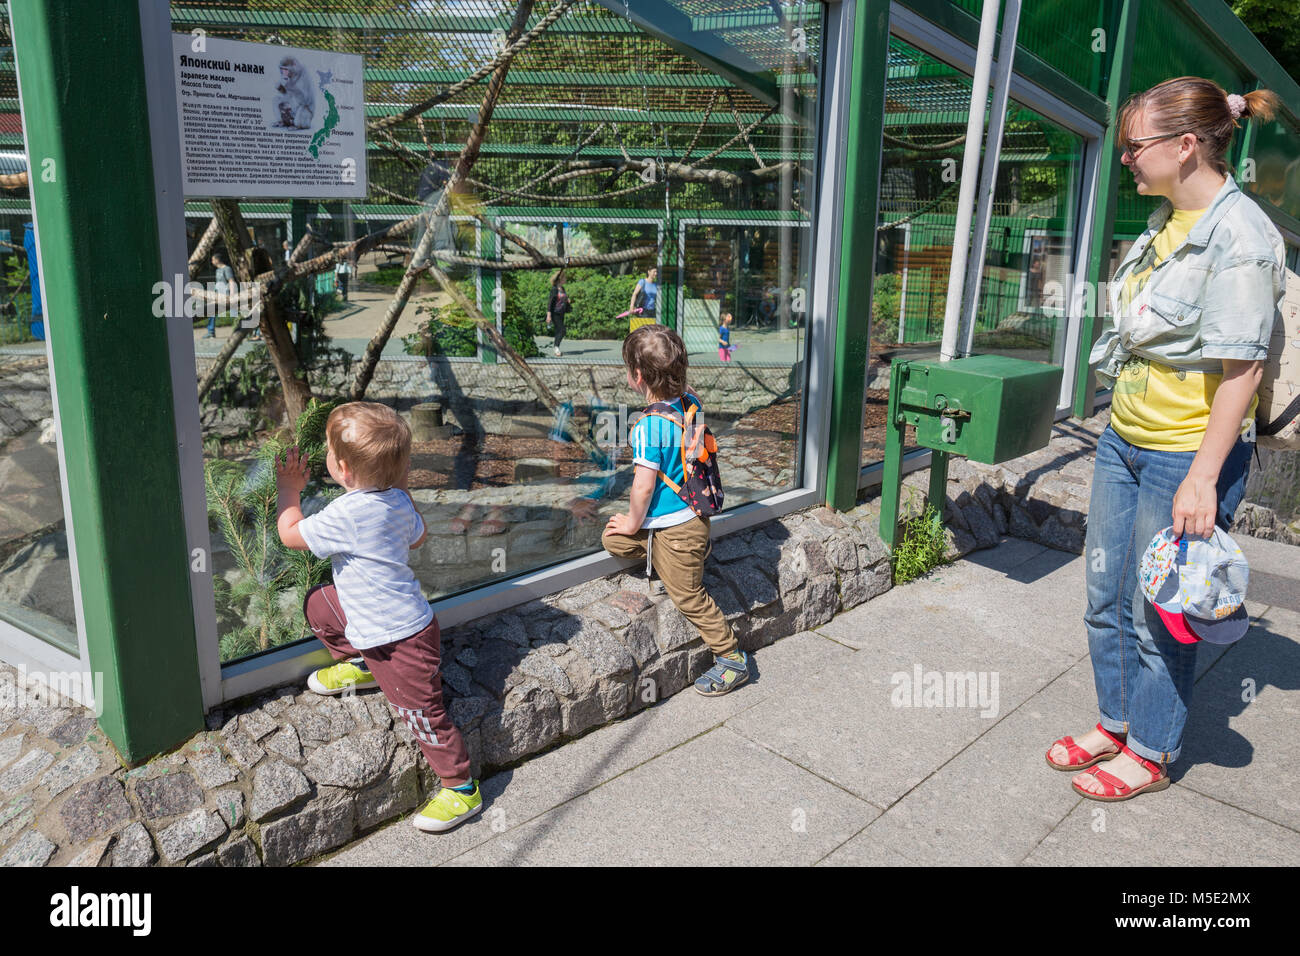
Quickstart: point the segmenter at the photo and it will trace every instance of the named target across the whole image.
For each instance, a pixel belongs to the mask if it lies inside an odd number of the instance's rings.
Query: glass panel
[[[1076,230],[1084,139],[1011,100],[1009,106],[994,191],[988,245],[977,304],[974,352],[1003,354],[1055,364],[1063,364],[1067,324],[1065,304],[1076,252]]]
[[[1171,78],[1190,75],[1211,79],[1230,92],[1239,92],[1247,88],[1248,79],[1224,58],[1215,44],[1191,25],[1192,15],[1183,10],[1183,5],[1165,0],[1144,0],[1140,7],[1136,39],[1137,44],[1132,66],[1131,91],[1140,92]],[[1131,175],[1126,168],[1120,175],[1117,195],[1116,232],[1138,234],[1145,229],[1147,217],[1163,202],[1163,197],[1139,195]],[[1229,160],[1235,151],[1229,149]]]
[[[0,174],[23,178],[5,183],[4,197],[0,199],[0,619],[78,656],[77,630],[46,348],[44,311],[34,304],[29,260],[35,261],[35,239],[31,231],[30,193],[25,181],[26,163],[12,47],[0,50],[0,163]]]
[[[893,37],[887,88],[880,227],[878,233],[863,457],[864,465],[883,458],[890,363],[895,357],[934,358],[939,355],[952,259],[952,241],[971,79]],[[1008,112],[994,193],[988,245],[977,304],[973,353],[1002,354],[1061,364],[1065,342],[1064,294],[1075,256],[1076,225],[1084,140],[1012,100]]]
[[[1222,55],[1217,44],[1194,27],[1195,17],[1186,8],[1185,4],[1171,0],[1143,0],[1140,7],[1132,72],[1131,89],[1136,93],[1171,78],[1190,75],[1211,79],[1229,92],[1242,92],[1248,79]]]
[[[1300,218],[1300,132],[1291,124],[1280,118],[1267,124],[1261,124],[1256,132],[1251,154],[1255,161],[1252,179],[1241,183],[1243,189],[1268,202],[1295,218]]]
[[[1017,33],[1017,45],[1035,55],[1092,93],[1103,97],[1111,62],[1120,4],[1115,0],[1035,0],[1022,5]],[[977,20],[982,16],[983,0],[949,0]]]
[[[952,234],[959,189],[958,179],[971,93],[971,78],[896,37],[890,38],[879,211],[863,442],[863,464],[883,459],[890,362],[897,356],[938,354],[952,253]],[[909,427],[906,447],[914,447]]]
[[[637,282],[656,266],[654,311],[643,301],[641,317],[677,328],[688,347],[689,381],[716,436],[728,508],[799,485],[811,224],[823,10],[817,1],[771,3],[766,0],[683,0],[629,8],[637,23],[593,0],[581,0],[512,59],[472,166],[432,228],[435,255],[452,289],[423,274],[384,345],[364,398],[392,406],[414,426],[410,491],[430,534],[411,559],[426,598],[435,599],[596,551],[608,516],[626,511],[632,471],[626,425],[646,401],[628,386],[621,356]],[[509,0],[319,0],[308,13],[292,0],[269,0],[237,10],[224,0],[187,0],[173,4],[173,29],[216,37],[365,54],[365,105],[370,124],[450,89],[420,116],[368,134],[368,197],[323,203],[286,197],[240,204],[254,240],[280,261],[311,226],[314,256],[436,206],[465,149],[489,89],[486,81],[463,82],[493,58],[518,6]],[[263,343],[245,340],[201,402],[206,458],[215,482],[212,509],[222,660],[230,661],[308,636],[299,608],[306,583],[328,579],[328,564],[308,565],[254,534],[274,517],[270,472],[258,454],[286,420],[280,383]],[[422,233],[418,227],[361,255],[345,291],[332,270],[288,284],[279,303],[294,321],[297,355],[314,398],[346,398]],[[217,320],[208,339],[206,317],[194,323],[199,375],[214,367],[236,320]],[[196,196],[187,207],[191,252],[209,225],[209,206]],[[571,306],[560,327],[546,322],[557,277]],[[308,487],[316,508],[338,490],[323,480]],[[727,311],[732,351],[719,352],[719,324]],[[197,279],[213,280],[216,268],[206,263]]]

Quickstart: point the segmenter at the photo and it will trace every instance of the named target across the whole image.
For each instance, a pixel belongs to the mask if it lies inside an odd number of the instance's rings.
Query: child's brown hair
[[[684,394],[686,388],[687,356],[683,341],[678,334],[666,326],[657,324],[648,324],[633,330],[624,340],[622,350],[623,361],[631,372],[640,374],[652,395],[659,399],[672,399]]]
[[[344,461],[361,486],[373,485],[383,491],[398,485],[406,474],[410,458],[411,432],[405,421],[390,407],[374,402],[351,402],[336,407],[327,419],[326,436],[336,457]]]

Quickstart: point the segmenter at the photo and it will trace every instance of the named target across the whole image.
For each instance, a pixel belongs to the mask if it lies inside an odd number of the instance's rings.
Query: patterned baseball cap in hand
[[[1245,635],[1250,620],[1243,604],[1249,581],[1249,566],[1241,550],[1229,535],[1217,526],[1207,539],[1189,537],[1175,538],[1171,526],[1156,534],[1144,555],[1139,570],[1139,582],[1146,597],[1156,609],[1174,637],[1185,644],[1201,639],[1218,644],[1231,644]]]

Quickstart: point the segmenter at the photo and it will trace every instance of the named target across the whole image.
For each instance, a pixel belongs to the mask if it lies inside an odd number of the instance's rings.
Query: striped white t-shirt
[[[345,637],[354,648],[362,650],[398,641],[418,633],[433,620],[433,611],[408,563],[410,546],[424,534],[424,523],[407,493],[399,489],[386,490],[360,489],[348,492],[328,504],[321,512],[302,519],[297,527],[312,553],[320,558],[330,558],[339,602],[346,617]]]

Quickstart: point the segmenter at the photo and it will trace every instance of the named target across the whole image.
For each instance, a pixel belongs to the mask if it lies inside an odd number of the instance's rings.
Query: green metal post
[[[884,116],[884,98],[889,37],[889,0],[858,0],[853,27],[852,77],[847,112],[846,170],[843,203],[843,221],[836,318],[836,346],[831,403],[826,501],[834,509],[847,510],[856,504],[862,452],[862,427],[869,356],[871,303]]]
[[[1129,88],[1141,0],[1123,0],[1106,95],[1109,119],[1102,140],[1097,193],[1095,197],[1093,224],[1085,278],[1094,293],[1082,316],[1076,360],[1073,412],[1077,418],[1090,418],[1096,405],[1093,374],[1088,358],[1100,328],[1099,320],[1106,307],[1101,283],[1109,281],[1109,266],[1117,204],[1117,192],[1122,170],[1119,153],[1116,148],[1117,130],[1116,120],[1119,107],[1131,92]]]
[[[679,286],[678,273],[679,260],[678,239],[680,228],[679,220],[674,217],[667,217],[664,224],[665,236],[663,259],[658,278],[659,291],[657,313],[658,322],[682,334],[677,315],[677,290]]]
[[[295,246],[302,238],[306,231],[308,204],[307,200],[293,199],[290,205],[291,215],[292,245]],[[309,254],[306,258],[310,258]]]
[[[165,321],[152,315],[153,285],[162,277],[139,8],[135,3],[104,4],[95,0],[28,0],[10,5],[33,207],[36,218],[45,303],[90,666],[104,675],[101,727],[128,761],[135,761],[178,743],[204,725],[180,488],[177,440]]]
[[[948,468],[950,453],[932,450],[927,502],[936,511],[936,520],[941,524],[945,505]]]
[[[907,366],[907,362],[895,361],[891,366],[889,396],[887,402],[885,459],[884,457],[880,503],[880,530],[883,541],[892,551],[896,545],[898,516],[901,490],[901,478],[903,447],[906,427],[902,419],[899,400],[903,372]]]
[[[504,286],[500,290],[502,312],[497,312],[498,282],[498,272],[485,268],[480,268],[480,286],[482,301],[482,311],[486,317],[493,317],[504,338]],[[486,260],[496,259],[497,254],[497,234],[490,229],[482,228],[480,232],[480,257]],[[496,349],[486,342],[483,332],[479,328],[478,333],[480,361],[484,364],[496,364],[499,360]],[[433,228],[432,221],[428,228]]]

